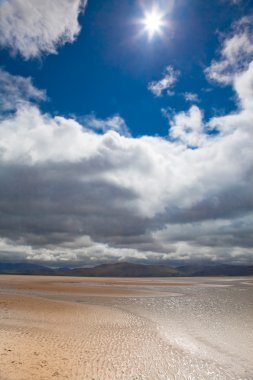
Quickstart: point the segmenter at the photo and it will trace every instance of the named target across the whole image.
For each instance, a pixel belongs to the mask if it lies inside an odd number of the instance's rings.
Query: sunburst
[[[149,38],[151,38],[156,34],[161,34],[163,25],[164,25],[163,13],[158,9],[154,7],[151,11],[147,11],[145,12],[145,16],[142,21],[142,23],[144,26],[145,31],[149,34]]]

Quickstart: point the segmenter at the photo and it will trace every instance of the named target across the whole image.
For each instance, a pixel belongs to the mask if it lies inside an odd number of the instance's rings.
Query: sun
[[[142,22],[144,26],[145,31],[147,31],[150,38],[151,38],[156,34],[161,34],[162,28],[163,24],[164,26],[163,14],[157,8],[153,8],[152,10],[148,12],[148,11],[145,12],[145,16]]]

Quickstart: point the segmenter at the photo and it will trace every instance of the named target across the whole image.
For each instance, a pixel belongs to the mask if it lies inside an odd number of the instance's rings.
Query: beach
[[[253,277],[227,278],[91,278],[65,277],[15,276],[1,275],[0,280],[0,380],[60,379],[91,380],[108,380],[157,379],[162,380],[179,379],[239,379],[246,380],[253,379],[253,366],[250,361],[253,356]]]

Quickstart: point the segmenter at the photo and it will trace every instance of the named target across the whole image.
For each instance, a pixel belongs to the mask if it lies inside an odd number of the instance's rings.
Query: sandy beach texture
[[[253,368],[251,361],[253,354],[253,324],[252,320],[253,304],[253,278],[247,278],[135,279],[107,279],[25,276],[0,276],[0,380],[44,380],[48,379],[103,380],[120,380],[145,379],[149,380],[220,379],[253,380]]]

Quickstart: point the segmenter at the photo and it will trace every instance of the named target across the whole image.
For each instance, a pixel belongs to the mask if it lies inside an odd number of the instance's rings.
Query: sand
[[[195,332],[188,327],[190,338],[186,334],[177,314],[181,304],[187,311],[189,297],[200,297],[198,290],[216,292],[240,288],[247,292],[253,278],[227,279],[107,279],[27,276],[0,276],[0,380],[61,379],[125,380],[140,379],[154,380],[187,379],[253,379],[253,369],[249,360],[251,340],[250,334],[244,335],[240,355],[232,350],[224,353],[224,348],[215,337],[209,336],[213,330],[205,326],[203,334],[199,333],[198,346],[203,349],[197,350],[192,346],[196,343]],[[250,315],[239,315],[243,324],[242,328],[251,330]],[[190,325],[199,330],[195,314]],[[231,339],[228,343],[232,346],[234,337],[228,332]],[[240,334],[235,336],[240,348]],[[223,314],[218,319],[223,323]],[[207,329],[208,340],[204,335]],[[192,318],[190,310],[187,315]],[[232,322],[231,329],[235,330]]]

